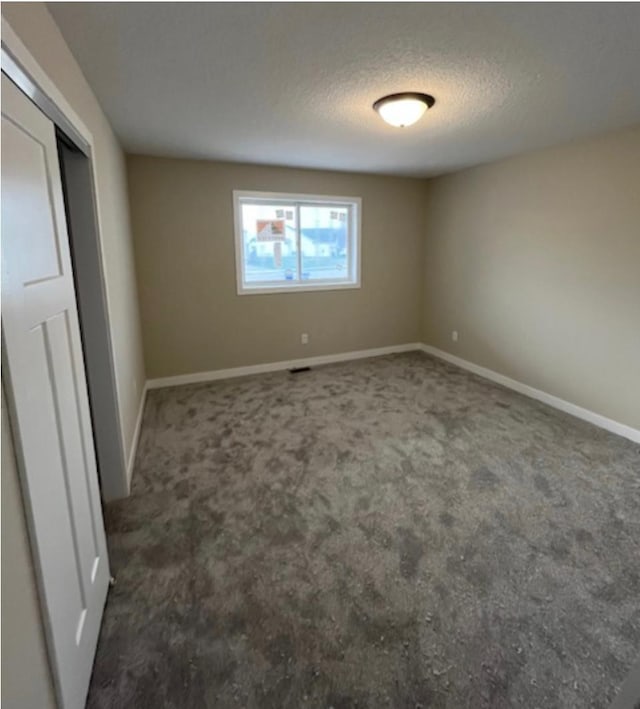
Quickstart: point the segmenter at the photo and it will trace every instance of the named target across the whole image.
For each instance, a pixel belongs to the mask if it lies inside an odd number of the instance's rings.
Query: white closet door
[[[53,670],[63,709],[84,708],[109,580],[109,571],[74,287],[54,127],[50,120],[3,74],[2,81],[2,327],[5,370],[2,376],[8,386],[14,436],[26,494],[25,504],[29,520]]]

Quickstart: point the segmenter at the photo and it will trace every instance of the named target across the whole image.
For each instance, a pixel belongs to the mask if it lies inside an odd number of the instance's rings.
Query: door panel
[[[3,159],[15,165],[14,178],[17,182],[15,189],[19,190],[21,185],[29,184],[31,188],[30,201],[32,206],[31,210],[16,210],[13,216],[23,233],[28,235],[29,259],[25,262],[23,275],[27,282],[34,282],[50,277],[60,276],[61,272],[58,245],[58,236],[55,232],[55,224],[50,217],[51,199],[47,169],[47,160],[45,147],[35,135],[29,133],[22,127],[8,120],[3,122]],[[10,186],[9,199],[13,191]]]
[[[50,120],[3,74],[2,81],[2,311],[3,351],[14,435],[20,467],[53,670],[63,709],[81,709],[85,702],[109,579],[109,571],[86,383],[54,128]]]

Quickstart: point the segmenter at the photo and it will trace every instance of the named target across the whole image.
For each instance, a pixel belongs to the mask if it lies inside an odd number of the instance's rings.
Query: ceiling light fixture
[[[427,94],[415,92],[403,92],[386,96],[377,100],[372,106],[386,122],[396,127],[406,127],[413,124],[419,120],[428,108],[430,108],[434,105],[435,101],[434,97]]]

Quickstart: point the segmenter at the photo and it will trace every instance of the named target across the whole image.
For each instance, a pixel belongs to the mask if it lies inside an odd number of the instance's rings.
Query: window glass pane
[[[297,261],[296,214],[295,205],[252,203],[254,204],[243,203],[241,206],[242,218],[244,273],[244,283],[258,283],[293,282],[298,280]]]
[[[334,201],[321,195],[309,195],[241,192],[234,191],[234,216],[237,236],[236,257],[240,266],[239,273],[238,293],[293,291],[297,290],[330,289],[332,285],[339,287],[359,287],[358,254],[354,249],[359,248],[354,242],[358,238],[360,217],[360,200],[356,198],[338,198]]]
[[[314,206],[300,206],[301,274],[302,281],[325,280],[337,280],[349,278],[348,255],[349,241],[348,237],[349,221],[349,209],[345,207],[314,205]]]

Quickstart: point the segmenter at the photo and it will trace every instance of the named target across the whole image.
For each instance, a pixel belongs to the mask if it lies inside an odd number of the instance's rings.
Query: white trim
[[[352,202],[359,201],[360,197],[348,196],[324,195],[309,193],[300,193],[257,191],[237,190],[233,190],[234,198],[242,199],[246,198],[270,203],[275,202],[280,202],[284,204],[289,204],[294,201],[303,204],[322,204],[327,203],[331,206],[349,206]]]
[[[32,55],[27,47],[20,39],[6,19],[2,16],[1,23],[2,50],[0,63],[3,72],[41,110],[40,99],[61,116],[65,127],[73,129],[74,134],[69,136],[73,139],[80,137],[87,144],[79,146],[87,156],[92,173],[92,188],[96,214],[96,233],[101,254],[103,249],[100,214],[100,200],[97,188],[96,160],[93,152],[94,144],[93,135],[52,80]],[[38,600],[42,613],[42,626],[47,646],[47,654],[48,664],[57,704],[63,706],[61,670],[56,658],[55,644],[53,637],[52,621],[47,610],[45,587],[36,549],[36,541],[30,500],[25,495],[24,504],[25,511],[30,521],[29,530],[33,561],[37,572]],[[119,465],[117,471],[119,487],[123,489],[127,486],[123,480],[124,450],[121,446],[119,453]],[[106,289],[107,285],[102,271],[102,284]],[[98,620],[102,621],[102,604]],[[119,419],[120,437],[122,434],[122,425]],[[116,378],[116,397],[118,392]]]
[[[141,397],[133,435],[127,463],[127,485],[128,487],[127,494],[130,494],[131,485],[137,450],[138,446],[147,394],[149,387],[150,389],[149,382],[145,382]]]
[[[316,292],[355,289],[361,289],[361,284],[349,281],[343,283],[336,281],[334,282],[321,282],[316,285],[300,284],[288,285],[285,283],[269,286],[259,286],[254,288],[246,287],[237,291],[237,295],[260,295],[273,294],[294,292],[298,293],[303,292]]]
[[[92,176],[92,185],[96,222],[96,233],[101,260],[102,276],[102,286],[105,292],[107,321],[111,327],[111,302],[109,282],[107,282],[105,265],[107,261],[105,254],[102,230],[103,221],[101,196],[98,190],[97,160],[95,155],[93,134],[71,105],[62,92],[34,57],[7,20],[1,17],[1,36],[2,50],[6,48],[8,52],[2,51],[2,68],[13,81],[12,72],[16,67],[14,59],[20,63],[20,71],[25,71],[35,86],[56,108],[87,143],[90,151],[89,159]],[[125,436],[120,405],[123,400],[117,369],[117,361],[111,329],[108,334],[111,345],[111,357],[114,369],[115,391],[118,407],[120,435],[122,443],[122,465],[126,463]],[[115,482],[116,487],[123,490],[129,484],[123,478],[123,472],[121,467],[118,472],[118,478]]]
[[[6,43],[2,43],[2,70],[21,91],[34,102],[40,111],[65,133],[79,150],[90,158],[91,148],[89,144],[53,101],[45,94],[16,57],[12,54],[10,49]]]
[[[3,17],[1,23],[2,42],[27,71],[42,91],[63,114],[66,118],[82,136],[90,146],[93,146],[93,136],[85,124],[71,106],[62,93],[37,62],[12,28],[8,21]]]
[[[423,343],[409,343],[384,347],[303,358],[295,360],[283,361],[208,371],[148,380],[145,386],[145,396],[147,390],[241,377],[270,372],[281,371],[303,366],[317,366],[345,361],[375,357],[417,350],[441,359],[522,394],[637,443],[640,443],[640,431],[547,393],[447,352]],[[135,452],[144,402],[143,398],[135,435],[130,468],[135,458]]]
[[[629,426],[616,421],[530,386],[437,348],[426,344],[421,344],[420,349],[424,352],[520,393],[611,432],[626,438],[640,444],[640,431]]]
[[[153,389],[226,379],[291,369],[297,367],[311,367],[345,361],[376,357],[392,354],[419,350],[423,349],[421,343],[408,343],[377,348],[302,358],[296,360],[282,361],[225,369],[215,370],[147,380],[146,389]]]
[[[238,296],[279,293],[323,291],[361,288],[361,235],[362,199],[358,197],[253,191],[232,190],[233,202],[235,259],[236,271],[236,291]],[[347,207],[350,221],[348,259],[349,278],[331,280],[313,281],[284,281],[272,283],[259,283],[254,287],[245,283],[243,271],[244,243],[242,231],[241,203],[244,199],[286,204],[296,203],[296,231],[300,234],[299,211],[300,206],[319,204],[338,207]],[[300,245],[298,245],[298,262],[300,263]]]

